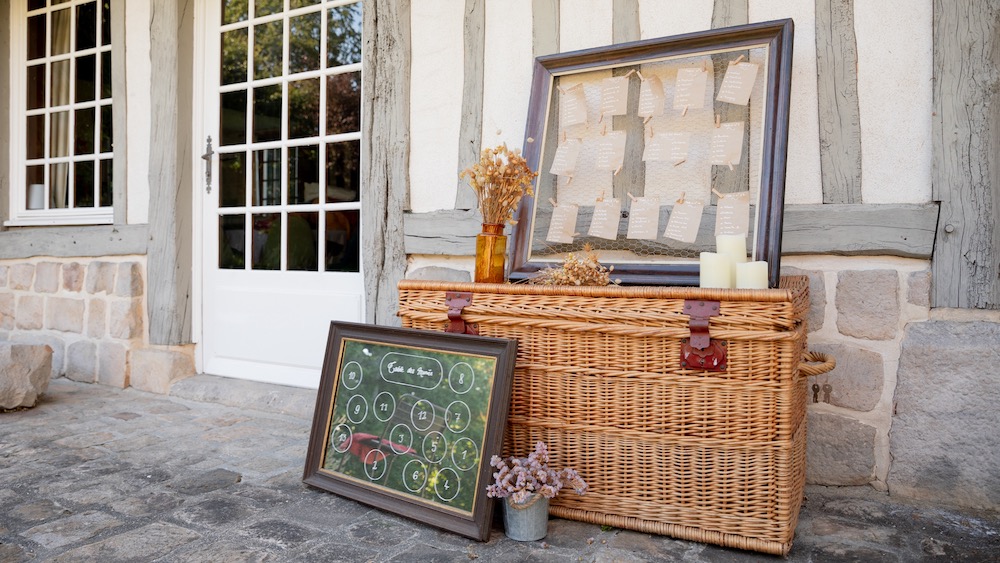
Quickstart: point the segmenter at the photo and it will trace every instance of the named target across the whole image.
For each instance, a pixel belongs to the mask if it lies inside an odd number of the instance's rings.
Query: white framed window
[[[9,226],[107,224],[113,221],[112,157],[113,153],[111,18],[111,0],[14,0],[11,9],[11,79],[10,121],[11,193]]]

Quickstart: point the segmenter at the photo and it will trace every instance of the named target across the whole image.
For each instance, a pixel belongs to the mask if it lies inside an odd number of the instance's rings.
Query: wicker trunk
[[[404,281],[400,283],[400,315],[404,327],[444,331],[449,325],[447,292],[470,292],[472,301],[461,310],[461,320],[476,326],[480,335],[518,339],[518,353],[503,453],[526,455],[540,439],[547,443],[556,466],[575,467],[591,486],[585,497],[566,492],[552,500],[551,513],[561,517],[774,554],[788,554],[804,492],[806,436],[806,391],[804,374],[825,371],[803,367],[809,283],[805,277],[785,277],[777,290],[724,290],[674,287],[608,287],[594,288]],[[717,372],[681,368],[680,348],[691,334],[684,301],[720,301],[719,314],[709,319],[710,338],[724,342],[727,358],[726,370]]]

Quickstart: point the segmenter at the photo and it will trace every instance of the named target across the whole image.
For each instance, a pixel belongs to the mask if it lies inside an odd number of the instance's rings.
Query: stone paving
[[[60,379],[53,381],[41,403],[33,409],[0,413],[0,561],[168,561],[172,562],[315,561],[720,561],[766,561],[780,558],[559,519],[551,519],[547,538],[536,542],[515,542],[506,538],[496,521],[489,542],[480,543],[305,486],[301,481],[310,423],[312,392],[252,384],[253,391],[226,395],[227,382],[198,375],[187,388],[187,396],[214,399],[210,402],[146,393]],[[1000,515],[970,513],[902,503],[866,487],[841,489],[809,487],[789,561],[996,561],[1000,556]]]

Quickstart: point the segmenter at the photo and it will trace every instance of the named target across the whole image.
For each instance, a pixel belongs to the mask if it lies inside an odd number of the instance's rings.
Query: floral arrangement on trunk
[[[527,458],[510,457],[505,459],[495,455],[491,458],[491,466],[498,470],[493,474],[495,482],[487,487],[487,496],[495,498],[509,498],[513,502],[519,504],[526,502],[536,493],[546,498],[553,498],[564,488],[572,488],[577,494],[584,495],[588,489],[588,485],[575,470],[567,468],[558,471],[549,467],[549,454],[544,442],[539,441]]]
[[[523,195],[533,195],[532,182],[538,173],[532,171],[518,149],[510,150],[505,143],[495,147],[482,149],[479,161],[460,172],[460,178],[467,178],[477,197],[478,205],[484,224],[504,224],[512,221],[512,216]]]
[[[534,277],[528,278],[527,283],[537,285],[605,286],[612,284],[619,284],[620,280],[612,280],[611,275],[615,266],[605,267],[599,263],[597,254],[588,243],[584,245],[582,256],[571,252],[565,256],[563,264],[559,267],[551,267],[543,269]]]

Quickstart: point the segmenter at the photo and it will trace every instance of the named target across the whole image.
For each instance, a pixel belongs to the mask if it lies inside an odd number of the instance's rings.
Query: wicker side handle
[[[804,355],[803,362],[799,364],[799,369],[801,376],[813,376],[818,375],[832,371],[836,366],[836,362],[834,358],[828,354],[808,351]]]

